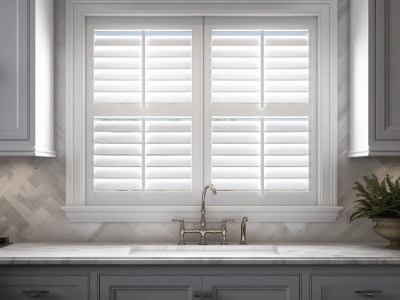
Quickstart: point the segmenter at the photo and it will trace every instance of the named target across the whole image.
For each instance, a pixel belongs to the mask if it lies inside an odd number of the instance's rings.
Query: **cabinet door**
[[[380,276],[376,275],[372,276],[363,276],[355,275],[353,276],[312,276],[312,292],[311,290],[313,300],[357,300],[369,298],[376,298],[382,300],[398,300],[400,293],[400,276]]]
[[[376,108],[376,140],[400,140],[400,120],[399,116],[400,108],[400,37],[399,33],[400,23],[400,1],[396,0],[381,0],[376,2]]]
[[[201,288],[201,278],[197,276],[123,276],[100,276],[100,300],[191,300],[194,296]]]
[[[222,300],[300,300],[300,276],[284,276],[278,275],[276,276],[205,276],[203,279],[203,299]]]
[[[0,300],[26,300],[34,298],[40,298],[58,300],[88,300],[88,278],[85,276],[0,276]]]
[[[28,140],[28,135],[29,105],[28,106],[29,84],[29,31],[30,13],[28,0],[4,0],[0,2],[0,140]]]

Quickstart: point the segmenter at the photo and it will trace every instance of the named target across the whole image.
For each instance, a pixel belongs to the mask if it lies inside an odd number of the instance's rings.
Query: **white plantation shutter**
[[[283,117],[264,118],[264,191],[305,191],[309,190],[309,134],[308,118]]]
[[[308,32],[304,31],[264,31],[264,99],[264,103],[309,103],[309,39]]]
[[[192,142],[191,144],[192,136],[191,132],[192,130],[191,118],[185,119],[149,119],[145,121],[145,166],[145,190],[150,191],[168,191],[172,190],[179,191],[191,191],[192,187]]]
[[[280,22],[264,24],[262,18],[250,25],[232,20],[213,18],[203,18],[195,18],[201,26],[193,27],[189,24],[176,26],[169,24],[164,28],[160,25],[132,26],[121,25],[95,28],[92,33],[92,64],[88,65],[91,90],[89,97],[92,101],[87,106],[91,118],[88,122],[88,171],[86,183],[90,188],[89,198],[93,204],[108,205],[111,199],[122,205],[160,205],[197,203],[203,186],[211,181],[219,191],[215,205],[243,205],[243,199],[250,205],[298,205],[314,203],[317,183],[316,94],[314,78],[316,73],[316,43],[311,43],[311,36],[315,36],[315,28],[308,23],[282,26]]]
[[[93,67],[94,93],[94,103],[142,103],[142,31],[98,31],[94,33],[94,63]]]
[[[94,191],[142,190],[142,169],[143,163],[142,154],[142,119],[136,119],[98,118],[94,119],[94,155],[93,159],[94,173]]]
[[[146,70],[145,74],[146,78],[145,82],[146,90],[145,100],[147,104],[156,103],[164,103],[168,104],[179,103],[192,103],[192,35],[190,31],[177,31],[173,32],[161,31],[145,32],[146,48]]]
[[[191,122],[190,118],[185,119],[145,118],[130,119],[104,118],[95,118],[94,125],[94,191],[159,191],[168,190],[191,191]]]
[[[97,29],[93,30],[92,53],[92,104],[87,106],[92,115],[92,121],[87,123],[92,130],[88,131],[88,137],[94,142],[88,150],[88,158],[90,169],[87,185],[92,187],[92,193],[88,194],[93,203],[108,203],[107,197],[126,203],[136,204],[151,198],[152,193],[168,192],[182,193],[187,196],[195,190],[193,186],[193,174],[194,155],[193,146],[193,118],[197,109],[193,102],[193,97],[197,96],[193,92],[193,29],[189,25],[168,26],[174,29],[167,29],[163,26],[153,29]],[[161,193],[155,196],[165,202]]]
[[[260,45],[261,41],[260,36],[260,32],[255,31],[251,32],[247,31],[214,31],[212,37],[212,87],[212,97],[211,101],[214,103],[261,103],[260,89],[261,49]]]
[[[260,119],[240,118],[231,119],[217,118],[213,118],[212,123],[212,180],[219,190],[238,190],[257,191],[261,189],[261,139],[260,135],[261,129],[261,124]]]
[[[314,150],[316,142],[310,132],[310,123],[314,124],[314,108],[311,104],[310,89],[310,29],[298,28],[278,30],[275,25],[273,30],[265,29],[261,24],[257,30],[236,29],[241,25],[220,25],[216,26],[209,25],[206,32],[210,66],[210,102],[207,109],[210,132],[210,180],[219,190],[230,192],[240,192],[241,197],[245,197],[245,192],[255,192],[255,199],[284,194],[295,199],[301,192],[303,200],[313,186],[311,182],[314,169],[310,165],[316,161]],[[232,202],[233,194],[229,193],[227,200]]]

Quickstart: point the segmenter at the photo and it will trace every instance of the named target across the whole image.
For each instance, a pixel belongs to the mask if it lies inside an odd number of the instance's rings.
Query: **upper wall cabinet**
[[[53,84],[54,78],[53,63],[54,57],[53,0],[0,0],[0,156],[55,156],[54,145],[54,112],[53,101],[54,91]]]
[[[400,156],[400,37],[399,33],[400,23],[400,0],[351,0],[351,7],[351,134],[349,156],[353,157],[362,156]]]

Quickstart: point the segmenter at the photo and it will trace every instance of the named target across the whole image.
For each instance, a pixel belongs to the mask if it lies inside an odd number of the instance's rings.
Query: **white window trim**
[[[319,158],[319,190],[317,206],[213,206],[210,198],[207,207],[209,221],[220,221],[223,217],[239,221],[245,215],[254,222],[334,222],[342,208],[337,205],[337,51],[337,0],[211,0],[121,0],[117,1],[101,0],[68,0],[67,5],[67,137],[67,151],[66,155],[67,167],[67,198],[64,210],[69,220],[73,222],[170,222],[174,218],[184,218],[188,221],[199,221],[200,193],[198,206],[87,206],[85,198],[85,97],[84,45],[85,41],[85,18],[91,16],[244,16],[262,16],[277,15],[316,16],[318,20],[319,39],[330,38],[322,44],[330,45],[325,49],[320,49],[321,59],[329,60],[329,71],[320,67],[318,73],[323,74],[319,89],[319,98],[325,98],[320,103],[318,119],[318,128],[329,128],[329,134],[322,134],[325,130],[319,130],[318,143],[318,154],[325,153],[327,159]]]

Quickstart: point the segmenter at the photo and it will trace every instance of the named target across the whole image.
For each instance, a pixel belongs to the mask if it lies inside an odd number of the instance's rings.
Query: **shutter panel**
[[[307,191],[309,187],[309,122],[307,117],[299,118],[288,117],[274,118],[264,118],[264,191]]]
[[[261,137],[260,139],[261,124],[260,119],[242,118],[231,118],[227,119],[221,118],[213,118],[212,123],[212,182],[222,191],[226,190],[235,191],[255,191],[260,190],[261,176],[260,168],[261,164]]]
[[[211,53],[212,59],[211,65],[212,71],[212,103],[260,103],[260,83],[261,57],[260,44],[261,44],[260,31],[212,31],[212,49]]]
[[[95,118],[94,125],[94,191],[137,191],[142,189],[142,119],[136,119],[98,118]]]
[[[211,173],[212,181],[221,191],[299,192],[310,191],[310,152],[309,115],[292,116],[301,104],[304,109],[309,103],[309,31],[257,30],[249,31],[229,30],[211,30],[211,105],[224,105],[223,111],[224,116],[211,115],[211,130],[212,168]],[[250,104],[259,104],[260,111],[252,115],[245,116],[246,108],[242,112],[237,104],[243,105],[243,109]],[[272,117],[265,116],[264,104],[268,104],[268,109],[280,112]]]
[[[110,114],[110,116],[94,116],[93,139],[94,143],[93,154],[93,186],[95,192],[132,191],[192,191],[192,116],[175,117],[174,114],[182,115],[179,104],[192,104],[192,31],[186,30],[163,31],[159,30],[112,31],[94,31],[93,86],[94,105],[109,105],[110,110],[100,110]],[[143,116],[132,118],[118,116],[120,104],[139,104],[144,108],[149,104],[172,104],[172,107],[158,109],[155,116],[143,109]],[[125,106],[121,106],[121,116],[123,111]]]
[[[94,46],[93,79],[94,103],[142,103],[142,35],[141,31],[95,31],[94,36]]]
[[[308,103],[309,99],[309,48],[308,31],[264,31],[264,103]]]
[[[192,68],[192,39],[190,31],[146,31],[146,103],[191,103],[192,97],[192,76],[191,72]]]
[[[146,184],[145,190],[149,191],[190,191],[192,174],[191,153],[192,140],[191,131],[191,119],[187,118],[163,119],[150,119],[146,120],[146,143],[145,147],[146,155],[146,167],[145,172],[146,176],[145,180]]]

